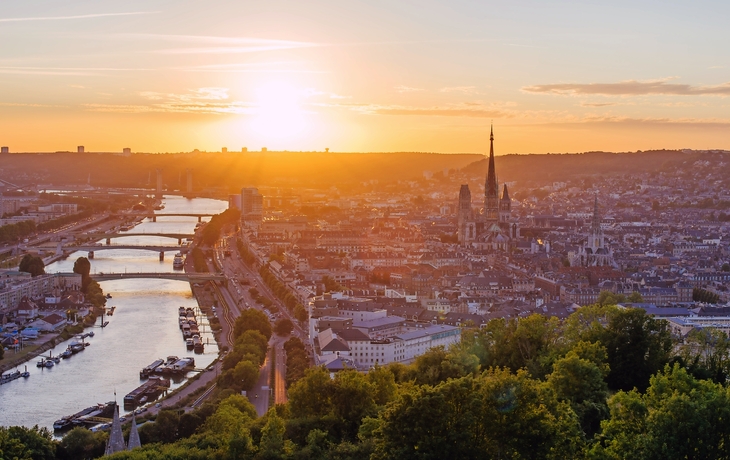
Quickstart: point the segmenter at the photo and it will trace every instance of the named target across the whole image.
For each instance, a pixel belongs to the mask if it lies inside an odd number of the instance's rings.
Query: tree
[[[21,259],[19,266],[19,271],[23,272],[30,273],[32,277],[36,277],[45,273],[43,260],[38,256],[27,254]]]
[[[374,431],[376,447],[374,458],[422,459],[469,458],[491,459],[520,458],[558,459],[575,458],[582,448],[582,436],[577,419],[566,403],[559,402],[552,391],[542,383],[533,379],[523,370],[513,374],[507,370],[491,369],[476,377],[470,376],[449,380],[433,387],[428,385],[413,387],[404,392],[380,414],[381,425]]]
[[[334,391],[334,384],[330,377],[328,372],[322,367],[315,367],[307,370],[302,378],[291,386],[288,393],[290,410],[293,418],[323,417],[331,412],[332,408],[331,398]]]
[[[604,306],[615,305],[626,302],[626,296],[622,294],[616,294],[609,291],[604,290],[599,293],[597,301],[598,305]]]
[[[258,330],[266,339],[268,341],[272,334],[271,325],[267,316],[262,312],[252,308],[249,308],[242,311],[240,316],[236,320],[234,328],[234,335],[237,337],[249,330]]]
[[[640,293],[636,291],[633,291],[627,298],[628,301],[632,303],[642,303],[645,301],[644,300]]]
[[[720,385],[704,380],[694,379],[686,370],[675,364],[652,377],[650,385],[645,395],[634,391],[617,393],[608,402],[611,415],[610,419],[602,423],[602,435],[591,448],[593,458],[637,458],[656,460],[729,458],[730,454],[730,427],[726,422],[730,416],[730,394]]]
[[[285,428],[284,421],[276,414],[276,410],[272,408],[267,415],[268,420],[262,430],[261,435],[261,440],[259,446],[259,453],[258,457],[266,460],[283,458],[285,453],[285,445],[284,438]]]
[[[85,257],[79,257],[74,263],[73,272],[82,275],[82,280],[90,276],[91,265],[90,261]]]
[[[280,336],[287,336],[292,332],[293,328],[293,323],[287,318],[281,318],[275,323],[274,330],[275,333]]]
[[[650,376],[662,369],[669,360],[672,344],[671,336],[667,323],[662,320],[656,320],[646,314],[644,310],[636,308],[621,310],[616,310],[612,313],[607,326],[600,336],[599,342],[606,347],[610,370],[606,380],[611,389],[627,391],[635,387],[642,391],[647,388]]]
[[[61,441],[58,448],[57,457],[61,459],[66,459],[71,460],[96,458],[102,456],[104,452],[107,434],[100,432],[94,433],[85,428],[78,427],[71,430]]]

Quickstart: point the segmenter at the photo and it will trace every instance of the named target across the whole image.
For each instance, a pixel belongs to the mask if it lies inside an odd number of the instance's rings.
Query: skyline
[[[518,2],[507,5],[460,1],[445,6],[437,2],[316,2],[305,5],[284,1],[251,6],[223,0],[202,6],[193,1],[65,2],[0,5],[0,36],[7,44],[0,55],[0,143],[15,151],[73,150],[81,144],[91,151],[120,151],[125,146],[141,152],[212,151],[249,149],[359,151],[413,151],[487,153],[490,121],[496,123],[497,154],[641,150],[666,148],[729,149],[730,53],[721,23],[730,6],[713,1],[690,5],[597,4]]]

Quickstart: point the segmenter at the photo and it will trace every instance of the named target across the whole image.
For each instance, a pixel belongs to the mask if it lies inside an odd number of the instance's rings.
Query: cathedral
[[[462,246],[477,249],[488,249],[506,251],[513,247],[519,237],[519,226],[517,221],[512,218],[511,211],[511,202],[506,183],[500,198],[499,193],[499,187],[495,170],[493,145],[494,137],[492,128],[490,132],[490,148],[488,170],[485,186],[484,207],[480,209],[472,208],[471,194],[468,185],[462,185],[459,193],[458,212],[458,241]]]
[[[583,246],[581,246],[577,252],[573,251],[569,252],[568,257],[570,265],[574,267],[579,266],[587,267],[592,266],[607,266],[617,268],[617,265],[614,260],[612,248],[607,244],[601,224],[601,218],[598,209],[598,202],[596,197],[594,203],[594,207],[591,231],[586,240]]]

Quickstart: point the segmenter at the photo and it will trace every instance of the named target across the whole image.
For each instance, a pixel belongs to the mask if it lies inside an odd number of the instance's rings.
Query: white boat
[[[185,260],[183,255],[180,251],[174,256],[173,263],[173,269],[183,269]]]

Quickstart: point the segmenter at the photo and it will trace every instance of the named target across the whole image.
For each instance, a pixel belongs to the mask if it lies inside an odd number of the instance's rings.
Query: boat
[[[161,377],[153,376],[148,380],[124,397],[124,403],[125,409],[130,408],[130,409],[135,407],[142,402],[142,398],[148,398],[144,400],[146,401],[152,398],[156,398],[161,392],[166,391],[166,389],[170,387],[170,380]]]
[[[159,360],[156,360],[152,363],[144,368],[140,371],[140,379],[144,379],[148,377],[153,373],[154,373],[156,369],[165,363],[166,362],[162,359],[157,359]]]
[[[179,315],[181,316],[185,316],[186,312],[186,311],[185,307],[181,307],[183,306],[179,307]]]
[[[76,339],[69,344],[68,349],[69,350],[74,354],[79,353],[77,352],[83,351],[88,344],[84,343],[82,338],[82,342],[78,342]]]
[[[53,423],[54,430],[58,431],[73,427],[74,426],[80,426],[86,424],[94,424],[98,423],[95,419],[96,417],[109,418],[113,415],[113,408],[116,407],[116,402],[111,401],[104,404],[98,404],[84,409],[72,415],[65,416]]]
[[[36,366],[39,368],[45,367],[45,359],[42,359],[37,362]]]
[[[64,359],[66,359],[73,355],[73,352],[69,349],[68,349],[58,355]]]
[[[21,377],[26,378],[27,378],[31,375],[30,374],[27,369],[27,366],[25,366],[25,369],[23,373],[21,373]]]
[[[179,252],[174,256],[173,263],[173,269],[177,269],[180,270],[184,268],[184,262],[185,262],[183,254]]]
[[[22,374],[17,370],[8,374],[0,375],[0,385],[4,384],[17,379],[21,377]]]
[[[116,306],[112,306],[107,312],[108,317],[109,316],[113,316],[114,312],[116,308]]]
[[[44,365],[45,365],[46,368],[50,368],[54,366],[55,364],[53,360],[46,360]]]
[[[194,341],[192,338],[188,338],[187,340],[186,338],[186,346],[187,350],[193,350],[194,348]]]
[[[193,346],[195,353],[203,353],[204,349],[204,346],[199,336],[194,336],[192,340],[193,340]]]
[[[105,299],[112,299],[112,295],[109,293],[107,293],[105,297],[107,298]]]

